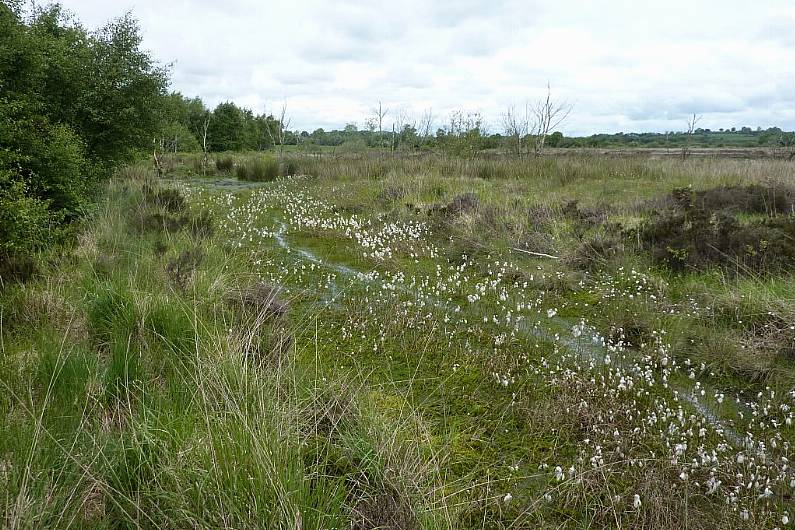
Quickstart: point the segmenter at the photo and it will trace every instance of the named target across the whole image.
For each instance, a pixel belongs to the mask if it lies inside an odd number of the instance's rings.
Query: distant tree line
[[[205,124],[206,130],[207,150],[211,152],[264,150],[281,143],[294,146],[298,141],[294,133],[284,130],[280,121],[271,114],[256,115],[252,110],[238,106],[232,102],[222,102],[211,111],[199,97],[189,98],[175,92],[166,96],[162,113],[162,127],[159,139],[164,151],[200,151],[204,149]]]
[[[612,134],[599,134],[583,137],[561,137],[558,147],[640,147],[681,148],[690,142],[692,147],[788,147],[795,144],[795,133],[784,131],[776,126],[767,129],[744,127],[732,128],[714,130],[703,128],[697,128],[689,135],[687,131],[676,131],[657,133],[628,133],[620,132]]]
[[[430,135],[419,135],[415,127],[408,125],[398,132],[387,131],[380,133],[366,129],[359,129],[353,124],[348,124],[344,129],[327,131],[321,128],[311,131],[294,132],[293,137],[297,137],[301,143],[320,146],[385,148],[402,150],[435,149],[461,154],[468,152],[500,149],[510,152],[514,150],[515,140],[509,132],[487,132],[481,122],[471,118],[468,123],[465,118],[462,127],[446,125],[438,128]],[[635,133],[618,132],[610,134],[604,133],[587,136],[566,136],[558,130],[546,136],[545,146],[556,148],[680,148],[690,142],[691,147],[795,147],[795,132],[787,132],[775,126],[767,129],[742,127],[715,130],[705,129],[696,129],[689,139],[686,131]],[[533,144],[534,136],[530,134],[521,135],[520,141],[525,144]]]

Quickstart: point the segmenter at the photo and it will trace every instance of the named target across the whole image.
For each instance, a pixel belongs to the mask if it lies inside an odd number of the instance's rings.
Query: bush
[[[31,114],[31,108],[23,104],[9,104],[0,100],[0,120],[4,125],[0,129],[0,178],[0,275],[4,282],[11,279],[25,281],[35,270],[34,254],[56,240],[66,232],[58,229],[61,224],[75,219],[83,210],[89,199],[89,183],[92,178],[90,167],[83,155],[83,148],[80,140],[67,126],[51,124],[46,117]]]
[[[51,222],[57,220],[56,216],[50,212],[48,201],[30,196],[24,183],[20,181],[11,181],[0,178],[0,253],[13,254],[32,253],[46,244],[50,240],[49,226]]]
[[[757,186],[722,188],[695,193],[688,189],[674,190],[668,200],[672,206],[660,212],[655,211],[639,228],[638,238],[654,259],[675,270],[702,269],[713,266],[745,272],[766,272],[788,267],[795,259],[795,215],[782,215],[741,222],[736,213],[754,213],[786,211],[788,199],[786,194]]]
[[[3,279],[24,279],[32,270],[36,252],[61,239],[70,232],[65,225],[81,217],[90,201],[99,176],[106,176],[116,164],[131,159],[137,150],[147,146],[160,120],[161,100],[167,84],[165,69],[159,67],[139,48],[140,36],[136,22],[128,15],[90,34],[67,15],[57,4],[31,9],[31,16],[24,16],[19,2],[0,4],[0,160],[0,271]]]
[[[429,211],[429,215],[439,215],[446,218],[453,218],[465,213],[470,213],[478,209],[480,205],[479,201],[474,193],[468,192],[455,196],[446,206],[435,206]]]
[[[189,226],[191,235],[197,239],[205,239],[211,237],[214,233],[215,226],[214,225],[214,221],[211,214],[205,210],[192,217]]]
[[[273,181],[279,176],[280,168],[278,161],[270,157],[250,159],[243,163],[238,165],[236,169],[236,175],[240,180],[260,182]]]
[[[61,217],[49,211],[48,201],[29,196],[24,182],[4,180],[0,175],[0,287],[11,280],[26,281],[36,272],[36,264],[33,254],[45,246],[51,239],[50,225]]]
[[[723,210],[740,213],[773,215],[782,214],[792,214],[795,210],[795,188],[779,185],[765,186],[757,184],[742,186],[721,186],[704,190],[695,191],[689,188],[681,188],[673,190],[661,203],[663,207],[681,210],[694,209],[710,211]]]

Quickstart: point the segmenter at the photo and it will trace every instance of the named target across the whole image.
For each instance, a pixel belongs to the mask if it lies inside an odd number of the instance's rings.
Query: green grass
[[[0,367],[0,499],[5,527],[27,527],[590,528],[596,527],[687,528],[776,526],[788,504],[788,472],[779,466],[794,433],[783,422],[794,370],[786,355],[795,281],[789,273],[735,277],[718,269],[677,274],[655,264],[635,244],[586,270],[572,264],[581,244],[599,230],[576,220],[567,204],[576,198],[582,211],[629,227],[645,218],[649,201],[690,183],[696,188],[780,179],[789,169],[783,162],[635,160],[579,157],[547,160],[462,160],[421,156],[290,160],[303,176],[248,186],[229,186],[215,175],[195,175],[192,159],[176,160],[169,176],[187,203],[170,211],[142,191],[146,174],[140,167],[113,181],[75,248],[37,281],[3,291]],[[755,489],[726,504],[738,472],[764,474],[774,480],[772,498]],[[767,443],[761,454],[743,448],[716,427],[715,421]],[[473,208],[451,216],[435,209],[470,191],[478,199]],[[276,288],[281,314],[255,296],[262,282]],[[687,398],[696,383],[707,392],[696,400],[715,417],[707,417]],[[763,421],[742,417],[748,406],[767,410]],[[551,253],[561,259],[533,257],[515,248]],[[704,462],[698,447],[716,451],[716,462]],[[612,351],[589,346],[598,332]],[[717,492],[706,492],[711,475],[723,483]],[[245,168],[258,159],[242,156],[235,163]],[[754,463],[739,465],[738,453]],[[685,440],[681,457],[672,453]]]

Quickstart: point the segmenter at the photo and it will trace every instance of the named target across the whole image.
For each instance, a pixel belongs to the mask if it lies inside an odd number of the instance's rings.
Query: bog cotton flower
[[[633,507],[635,510],[639,509],[642,503],[639,494],[635,494],[633,498]]]

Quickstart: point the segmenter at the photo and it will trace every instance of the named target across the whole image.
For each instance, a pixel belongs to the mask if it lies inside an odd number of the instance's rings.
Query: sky
[[[446,124],[452,111],[480,112],[490,132],[502,132],[501,117],[508,107],[523,109],[543,96],[549,83],[553,98],[574,107],[561,129],[566,135],[683,130],[694,113],[702,116],[699,126],[712,129],[748,126],[795,128],[795,0],[631,0],[463,0],[395,1],[300,0],[280,1],[232,0],[60,0],[87,28],[95,28],[129,10],[140,21],[144,46],[159,62],[171,64],[172,89],[189,96],[200,96],[210,107],[227,100],[260,112],[276,112],[285,101],[292,129],[341,128],[351,122],[363,127],[380,100],[387,111],[384,130],[399,116],[418,117],[430,108],[437,128]]]

